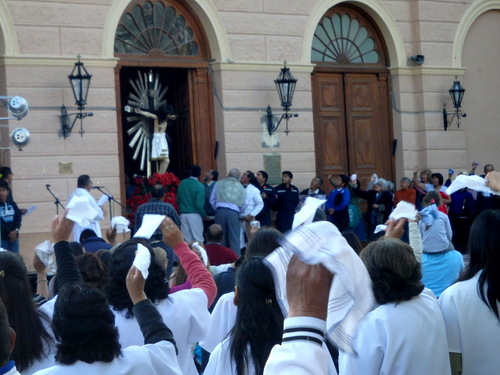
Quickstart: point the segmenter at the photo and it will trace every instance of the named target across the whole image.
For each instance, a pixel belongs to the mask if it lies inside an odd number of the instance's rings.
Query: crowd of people
[[[177,189],[178,211],[165,200],[165,188],[158,184],[152,187],[150,200],[138,208],[131,239],[118,242],[115,227],[101,233],[99,222],[105,214],[91,194],[92,179],[82,174],[64,212],[51,222],[52,241],[57,273],[48,273],[46,261],[35,255],[36,291],[30,285],[29,274],[17,247],[23,211],[13,201],[8,167],[0,168],[0,214],[3,250],[0,254],[0,374],[68,374],[80,372],[92,374],[181,374],[185,375],[322,374],[492,374],[500,368],[496,349],[500,344],[500,215],[498,195],[464,189],[447,195],[454,171],[445,182],[441,174],[415,168],[413,178],[403,178],[397,191],[391,182],[373,174],[365,191],[355,175],[330,175],[326,184],[320,176],[312,179],[310,187],[301,191],[293,184],[293,172],[283,171],[281,185],[269,186],[267,173],[232,169],[220,180],[218,171],[209,170],[202,179],[201,167],[194,165]],[[290,252],[296,251],[288,240],[298,226],[312,221],[321,221],[342,239],[370,278],[374,305],[356,321],[349,351],[331,339],[332,328],[326,324],[338,313],[330,298],[343,281],[330,271],[324,257],[333,256],[332,262],[342,264],[346,259],[328,253],[328,243],[321,249],[324,254],[310,265],[305,258],[291,257],[285,275],[274,274],[266,259],[280,247]],[[416,220],[390,219],[391,212],[401,200],[412,204],[420,212]],[[483,177],[493,192],[500,191],[500,175],[488,164]],[[302,242],[303,251],[316,246],[319,238],[312,228]],[[295,220],[312,202],[317,202],[309,220]],[[286,285],[286,304],[279,292],[279,284]],[[376,226],[386,224],[385,232],[375,234]],[[356,300],[350,309],[361,314]],[[476,165],[467,174],[475,174]],[[463,253],[469,254],[465,264]]]

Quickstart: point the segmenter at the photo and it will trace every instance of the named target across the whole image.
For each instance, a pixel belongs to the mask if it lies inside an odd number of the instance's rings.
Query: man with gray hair
[[[231,249],[239,256],[241,255],[240,248],[240,222],[239,215],[241,208],[245,202],[246,196],[246,192],[240,181],[240,171],[234,167],[229,172],[227,177],[217,182],[210,197],[210,202],[216,211],[215,216],[215,223],[220,225],[225,235],[221,244]]]

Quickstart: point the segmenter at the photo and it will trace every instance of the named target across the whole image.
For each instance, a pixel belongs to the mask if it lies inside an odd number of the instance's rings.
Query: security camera
[[[410,60],[414,62],[414,63],[418,65],[422,65],[423,64],[425,60],[425,56],[423,55],[413,55],[415,56],[410,56]]]

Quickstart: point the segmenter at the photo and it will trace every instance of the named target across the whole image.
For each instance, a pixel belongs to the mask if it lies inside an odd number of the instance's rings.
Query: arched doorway
[[[158,113],[162,107],[169,113],[166,137],[168,141],[170,163],[167,170],[182,178],[189,165],[198,164],[205,170],[215,168],[215,138],[211,84],[208,67],[210,58],[206,37],[201,27],[201,23],[192,9],[184,2],[172,0],[139,0],[132,2],[125,10],[116,29],[114,51],[119,60],[116,70],[118,119],[120,128],[121,146],[121,166],[123,174],[130,176],[134,174],[149,175],[157,171],[156,163],[150,162],[152,131],[152,120],[133,112],[133,108],[140,108],[143,112]]]
[[[386,50],[381,34],[375,24],[365,12],[347,3],[334,7],[326,13],[316,28],[312,45],[311,61],[316,64],[312,77],[316,164],[317,174],[325,179],[330,174],[347,174],[357,173],[360,181],[367,181],[373,172],[390,180],[394,179],[392,128],[390,112],[388,59]]]

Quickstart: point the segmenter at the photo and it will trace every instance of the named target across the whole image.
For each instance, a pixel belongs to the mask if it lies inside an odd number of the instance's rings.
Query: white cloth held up
[[[352,341],[358,325],[361,320],[375,305],[369,274],[359,257],[350,246],[334,225],[328,222],[323,221],[301,226],[287,234],[282,242],[282,246],[266,257],[265,261],[271,269],[275,280],[277,297],[286,317],[288,313],[288,303],[286,295],[286,273],[291,256],[295,253],[303,262],[310,264],[321,264],[335,275],[330,293],[327,320],[327,335],[339,348],[349,353],[353,353]]]
[[[196,248],[200,253],[202,258],[202,260],[205,266],[208,266],[208,256],[206,251],[198,242],[194,242],[192,246]]]
[[[56,269],[54,262],[53,253],[54,255],[54,250],[53,246],[50,241],[51,240],[47,240],[35,246],[35,253],[43,264],[48,268],[50,272],[55,273]]]
[[[310,224],[313,220],[317,210],[320,206],[326,202],[326,199],[320,199],[312,197],[307,197],[303,206],[300,211],[295,214],[292,226],[292,230],[299,226],[303,224]]]
[[[66,215],[66,218],[73,221],[83,227],[89,226],[99,213],[90,203],[90,198],[87,196],[74,196],[67,205],[68,211]]]
[[[151,261],[151,255],[148,249],[143,245],[139,243],[137,246],[137,251],[133,262],[133,266],[135,266],[142,274],[145,280],[146,279],[147,279],[149,275],[149,271],[148,271]]]
[[[114,216],[111,221],[111,227],[116,229],[116,233],[121,233],[130,232],[129,225],[130,225],[130,221],[124,217],[122,216]]]
[[[446,190],[446,194],[450,195],[455,192],[465,187],[474,190],[485,193],[500,195],[500,192],[494,191],[489,188],[486,184],[486,180],[480,176],[474,175],[470,176],[464,175],[459,175]]]
[[[398,220],[404,218],[411,220],[416,220],[418,212],[413,204],[405,201],[400,201],[397,205],[395,209],[393,210],[389,216],[389,219]],[[381,224],[375,227],[374,233],[376,234],[383,231],[387,231],[387,225]]]
[[[164,215],[148,214],[144,214],[142,224],[138,231],[134,234],[134,238],[144,238],[149,239],[153,235],[156,230],[161,224],[165,217]]]

